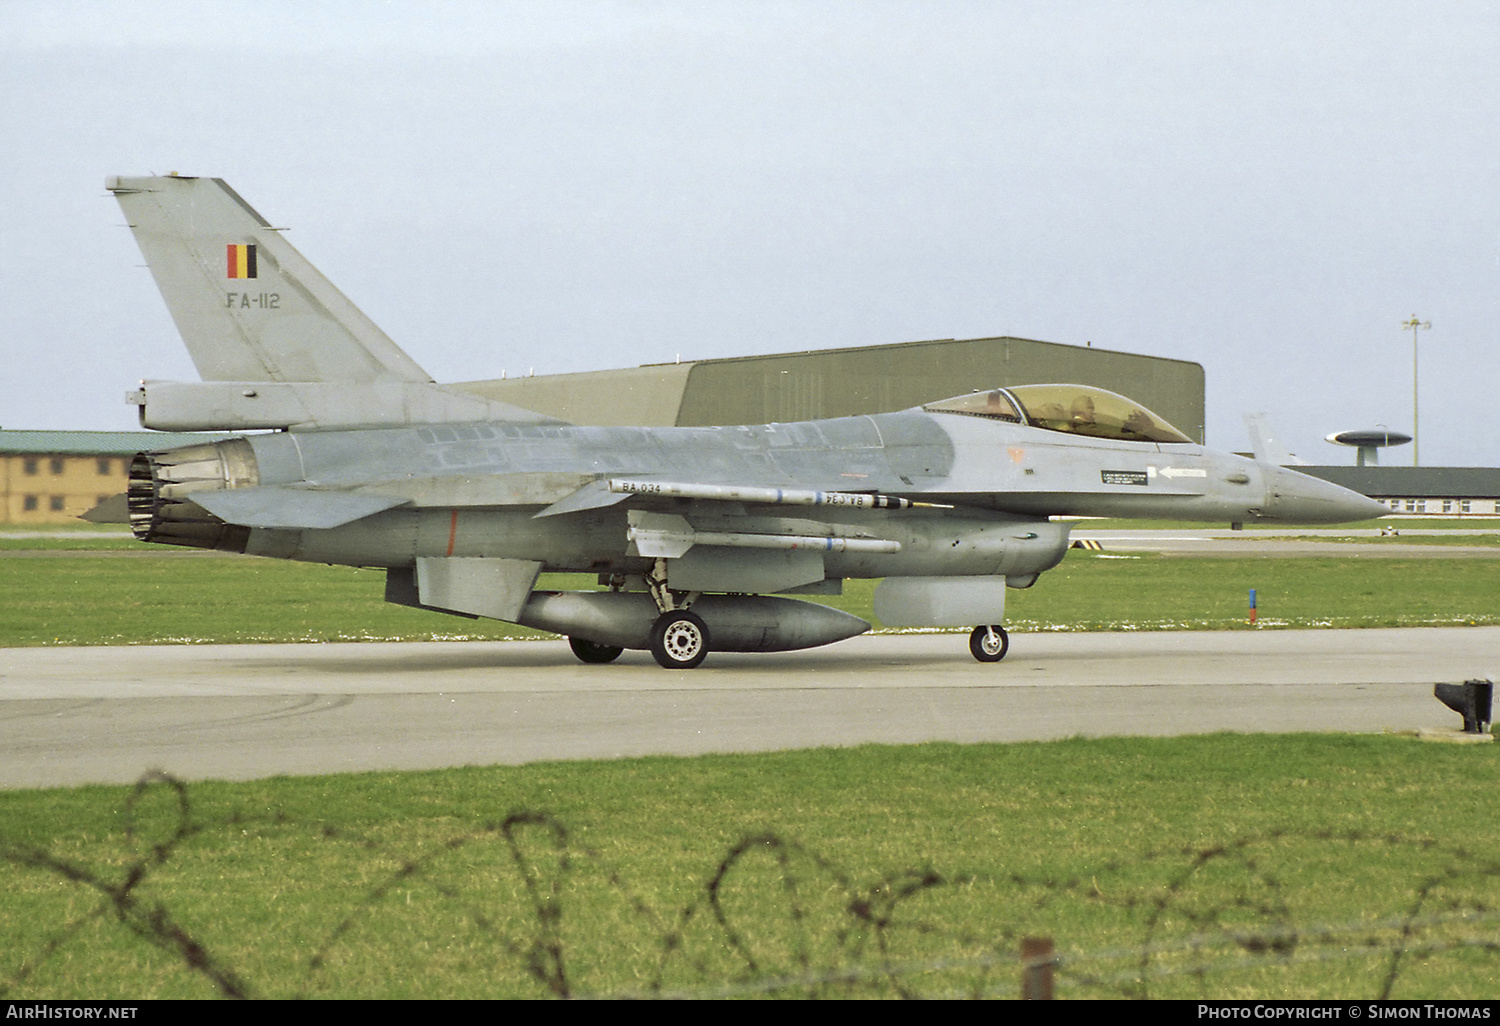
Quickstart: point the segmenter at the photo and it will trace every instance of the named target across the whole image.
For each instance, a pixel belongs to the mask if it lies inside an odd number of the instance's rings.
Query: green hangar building
[[[964,340],[951,339],[650,365],[628,369],[467,382],[456,387],[579,424],[605,425],[692,426],[784,422],[895,411],[978,390],[1022,384],[1077,383],[1109,389],[1141,403],[1200,443],[1205,432],[1204,369],[1194,362],[1009,337]]]

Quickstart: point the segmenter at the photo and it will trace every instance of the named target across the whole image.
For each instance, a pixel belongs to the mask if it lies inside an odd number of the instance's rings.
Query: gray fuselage
[[[1047,522],[1049,515],[1155,517],[1213,521],[1336,522],[1379,515],[1381,506],[1354,493],[1292,471],[1192,444],[1090,438],[988,419],[918,410],[790,424],[717,427],[587,427],[559,424],[463,423],[395,428],[292,432],[244,436],[254,455],[254,487],[279,486],[309,494],[350,493],[400,500],[394,507],[330,529],[287,524],[252,527],[243,551],[276,557],[369,566],[404,566],[423,556],[477,556],[541,561],[547,570],[638,573],[646,561],[627,542],[627,510],[644,508],[683,515],[697,530],[877,538],[899,542],[897,552],[829,552],[823,556],[828,578],[903,575],[1033,574],[1056,564],[1066,544],[1066,528]],[[885,494],[949,505],[951,509],[865,510],[785,507],[640,495],[607,495],[580,502],[591,483],[624,478]]]

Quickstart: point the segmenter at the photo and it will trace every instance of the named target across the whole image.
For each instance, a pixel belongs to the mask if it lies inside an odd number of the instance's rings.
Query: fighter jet
[[[1058,383],[1002,387],[976,380],[974,392],[898,412],[794,423],[705,427],[606,427],[573,425],[435,382],[222,180],[174,176],[108,178],[203,381],[145,381],[127,397],[148,429],[254,433],[134,457],[127,496],[133,534],[144,541],[386,570],[386,601],[462,616],[492,618],[566,635],[584,663],[609,663],[625,649],[648,650],[663,668],[693,669],[712,651],[785,651],[829,644],[869,630],[864,619],[789,595],[839,593],[845,578],[878,578],[874,614],[889,627],[969,627],[972,656],[995,663],[1010,646],[1003,622],[1007,588],[1027,588],[1065,556],[1070,527],[1057,516],[1157,517],[1209,521],[1341,522],[1381,516],[1386,508],[1353,492],[1272,464],[1206,449],[1136,402],[1100,388]],[[596,574],[598,591],[538,590],[543,571]]]

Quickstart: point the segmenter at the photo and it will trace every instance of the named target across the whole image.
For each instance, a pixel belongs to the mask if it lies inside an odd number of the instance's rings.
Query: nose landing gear
[[[997,662],[1004,658],[1008,650],[1009,640],[1007,632],[999,625],[982,625],[974,628],[970,635],[969,644],[970,650],[975,659],[981,662]]]

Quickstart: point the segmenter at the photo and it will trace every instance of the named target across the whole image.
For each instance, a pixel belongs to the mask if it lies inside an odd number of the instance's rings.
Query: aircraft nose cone
[[[1384,505],[1354,491],[1286,468],[1276,467],[1267,474],[1266,493],[1266,507],[1274,518],[1291,522],[1308,523],[1337,523],[1371,519],[1389,514],[1390,510]]]

